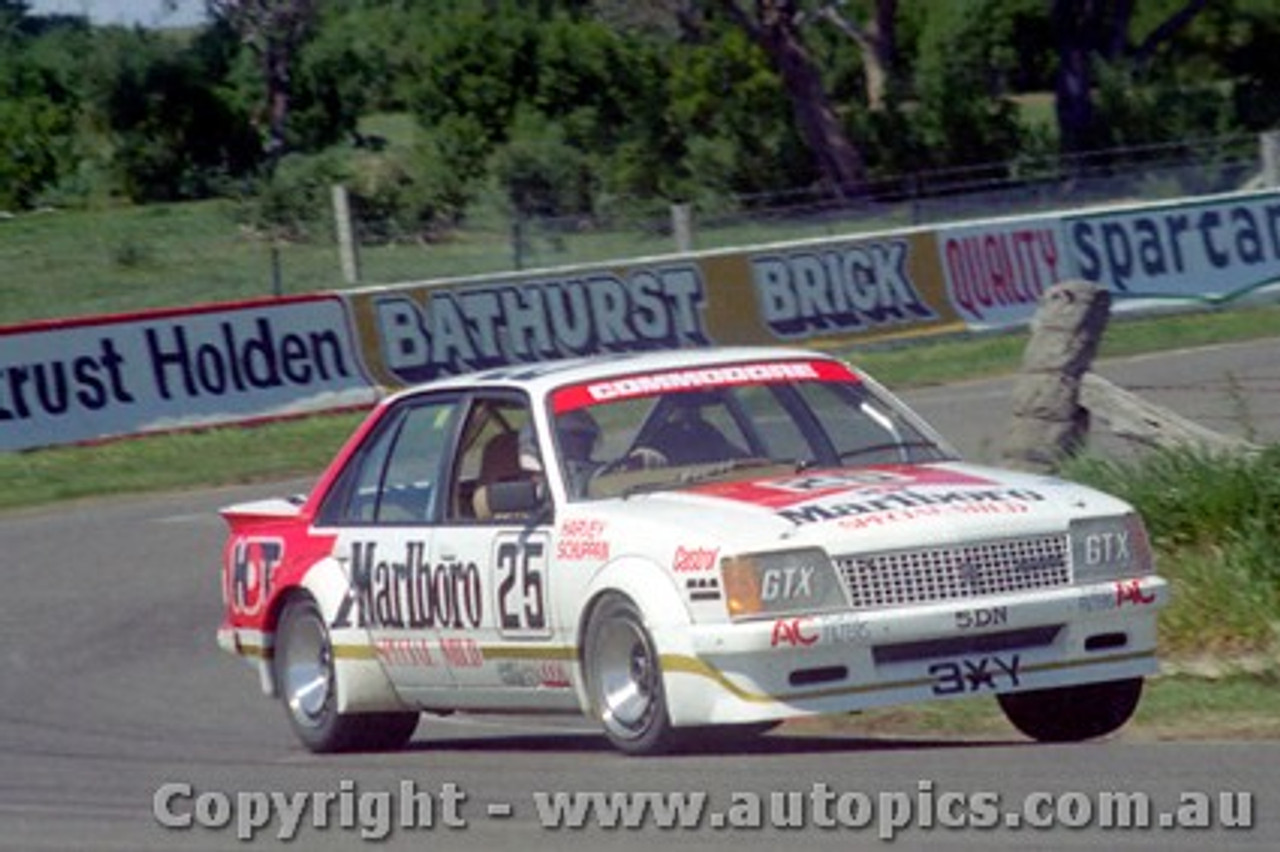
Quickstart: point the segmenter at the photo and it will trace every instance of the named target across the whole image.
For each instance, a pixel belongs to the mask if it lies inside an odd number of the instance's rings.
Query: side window
[[[455,488],[448,505],[448,517],[457,520],[489,520],[492,516],[484,501],[484,489],[496,483],[532,479],[540,471],[530,462],[532,439],[529,407],[522,398],[496,397],[477,400],[468,415],[461,437],[454,479]]]
[[[418,404],[408,404],[388,416],[386,425],[375,434],[352,462],[321,511],[321,523],[358,524],[399,524],[428,522],[436,516],[440,497],[439,485],[444,474],[444,459],[457,415],[458,402],[452,399]]]

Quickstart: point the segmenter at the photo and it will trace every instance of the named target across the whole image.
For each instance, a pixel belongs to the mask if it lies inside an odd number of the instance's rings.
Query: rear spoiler
[[[294,495],[286,498],[271,498],[232,505],[221,509],[219,513],[233,529],[242,526],[267,521],[298,518],[306,501],[306,495]]]

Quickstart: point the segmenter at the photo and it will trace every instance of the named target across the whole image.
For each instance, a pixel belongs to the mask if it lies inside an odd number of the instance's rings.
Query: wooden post
[[[512,214],[511,226],[512,260],[514,269],[518,271],[523,270],[525,262],[525,254],[527,246],[523,218],[518,210]]]
[[[1107,290],[1085,281],[1066,281],[1053,286],[1042,295],[1039,308],[1032,322],[1031,338],[1025,351],[1022,370],[1013,387],[1013,415],[1003,454],[1004,463],[1008,466],[1037,472],[1053,472],[1064,458],[1078,451],[1087,435],[1089,422],[1088,412],[1080,403],[1080,388],[1083,375],[1090,368],[1109,317],[1110,295]]]
[[[357,285],[360,281],[360,269],[357,245],[354,238],[348,193],[344,185],[332,185],[332,201],[335,219],[336,231],[341,267],[344,279],[348,285]]]
[[[269,251],[272,294],[274,297],[279,298],[283,296],[283,284],[281,264],[280,249],[278,243],[273,241]]]
[[[690,204],[686,203],[671,204],[671,217],[673,234],[677,253],[687,253],[692,251],[693,242],[692,225],[692,209]]]
[[[1261,182],[1264,187],[1273,187],[1280,186],[1280,131],[1273,130],[1260,133],[1260,142],[1262,169]]]

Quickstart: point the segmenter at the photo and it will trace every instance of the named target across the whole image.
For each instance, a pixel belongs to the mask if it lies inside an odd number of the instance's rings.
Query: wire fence
[[[476,221],[465,223],[449,237],[449,245],[420,244],[407,251],[385,243],[363,246],[361,279],[372,283],[457,275],[532,269],[675,252],[685,249],[712,249],[804,238],[866,233],[901,227],[1033,213],[1119,202],[1145,202],[1234,191],[1259,182],[1263,166],[1258,136],[1239,135],[1093,152],[1072,157],[1043,157],[873,179],[847,197],[817,187],[723,199],[713,207],[690,204],[688,232],[682,235],[679,220],[667,206],[618,203],[591,215]],[[416,258],[417,265],[405,269],[406,254]],[[485,247],[468,257],[465,246]],[[356,235],[369,233],[356,221]]]
[[[231,200],[118,209],[44,211],[0,221],[0,324],[288,294],[615,261],[698,250],[758,245],[797,239],[853,235],[917,225],[1053,211],[1104,203],[1150,201],[1216,193],[1262,185],[1266,146],[1255,136],[1234,136],[1098,152],[1074,158],[1042,158],[878,178],[847,198],[811,187],[776,193],[737,197],[673,208],[661,200],[615,199],[589,215],[525,220],[480,210],[447,234],[391,239],[371,221],[361,221],[359,199],[353,199],[351,224],[358,263],[344,270],[332,210],[322,210],[305,238],[285,239],[246,229],[239,203]]]

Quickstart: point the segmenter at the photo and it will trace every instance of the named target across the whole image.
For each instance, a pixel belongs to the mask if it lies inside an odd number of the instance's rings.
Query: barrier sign
[[[1195,201],[1064,216],[1062,226],[1074,276],[1105,285],[1118,297],[1208,298],[1234,296],[1280,279],[1280,201],[1274,193],[1224,196]]]
[[[1049,218],[1035,220],[1011,220],[960,227],[949,227],[939,230],[938,241],[949,300],[957,312],[971,329],[982,329],[1024,324],[1034,314],[1041,294],[1052,285],[1067,278],[1058,220]]]
[[[64,323],[43,323],[0,329],[0,451],[152,431],[239,421],[372,402],[375,391],[363,373],[339,298],[316,297],[91,319]]]
[[[729,344],[769,344],[851,340],[964,328],[947,300],[931,234],[917,233],[882,237],[828,240],[649,261],[618,267],[594,267],[353,291],[345,294],[364,345],[365,365],[378,382],[402,385],[493,366],[603,353]]]

